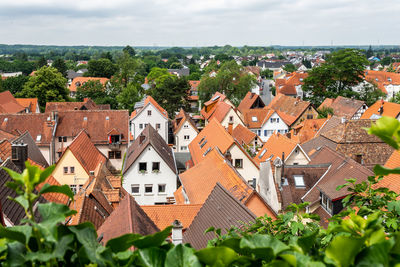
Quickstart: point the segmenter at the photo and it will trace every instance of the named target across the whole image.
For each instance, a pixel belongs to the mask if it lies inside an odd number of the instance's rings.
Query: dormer
[[[114,128],[112,130],[107,133],[108,138],[108,142],[110,149],[119,149],[122,139],[122,135],[120,131],[119,131]]]

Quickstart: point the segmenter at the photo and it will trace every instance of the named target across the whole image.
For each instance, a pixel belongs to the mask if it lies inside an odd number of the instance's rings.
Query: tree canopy
[[[88,77],[102,77],[111,78],[111,76],[115,74],[117,70],[117,66],[109,59],[107,58],[101,58],[97,60],[90,60],[88,63],[88,72],[84,74]]]

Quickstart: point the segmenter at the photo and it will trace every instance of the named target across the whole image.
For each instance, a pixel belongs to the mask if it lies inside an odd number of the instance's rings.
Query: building
[[[196,126],[190,115],[186,113],[182,108],[176,116],[173,124],[174,138],[174,152],[188,152],[189,150],[188,146],[193,140],[197,135],[199,131]]]
[[[83,102],[47,102],[46,105],[45,112],[62,111],[83,110],[109,110],[111,109],[109,104],[99,105],[96,104],[93,100],[89,98],[85,98]]]
[[[368,70],[366,71],[365,72],[365,81],[374,84],[383,92],[387,95],[386,101],[393,97],[400,91],[400,74],[398,73],[389,72],[383,71]]]
[[[261,148],[263,144],[263,143],[256,133],[255,133],[244,126],[243,126],[239,124],[233,130],[231,134],[234,139],[242,146],[248,151],[252,154],[258,152],[259,148]]]
[[[257,94],[250,92],[248,92],[244,98],[243,98],[238,107],[238,110],[243,113],[244,110],[253,109],[260,109],[265,107],[265,105],[260,96]]]
[[[98,81],[105,87],[108,85],[109,81],[109,79],[108,78],[90,77],[74,77],[72,81],[68,88],[70,92],[70,97],[74,98],[76,95],[78,88],[86,83],[86,82],[91,81]]]
[[[25,108],[25,112],[28,113],[40,113],[40,107],[38,102],[38,98],[16,98],[16,100],[19,104]]]
[[[168,115],[167,111],[162,108],[151,96],[148,96],[141,101],[135,104],[135,110],[132,112],[130,120],[130,131],[134,139],[136,139],[146,127],[147,125],[151,125],[161,136],[168,144]]]
[[[339,96],[335,99],[326,98],[322,104],[318,107],[318,110],[322,110],[324,108],[328,108],[332,109],[334,115],[340,117],[342,117],[348,120],[353,119],[360,119],[363,114],[368,108],[364,101],[347,98],[340,96]]]
[[[275,83],[276,87],[276,94],[283,94],[287,96],[304,98],[303,97],[304,94],[302,90],[302,86],[304,83],[304,79],[308,78],[308,73],[292,72],[294,73],[287,74],[284,78],[278,79],[277,78]]]
[[[170,204],[174,202],[174,193],[178,186],[177,181],[177,171],[173,151],[164,140],[152,126],[148,125],[136,139],[128,149],[122,173],[123,175],[123,188],[130,194],[134,196],[136,201],[141,205]]]
[[[25,107],[20,104],[9,91],[5,91],[0,93],[0,113],[28,113],[25,111],[27,111]]]
[[[198,92],[198,87],[200,83],[200,81],[198,80],[190,80],[189,83],[191,87],[191,90],[190,88],[188,99],[190,106],[192,112],[197,112],[200,110],[200,106]]]
[[[400,104],[385,101],[381,100],[378,100],[378,101],[368,108],[361,117],[361,119],[378,119],[382,117],[383,116],[392,117],[397,119],[400,120]]]

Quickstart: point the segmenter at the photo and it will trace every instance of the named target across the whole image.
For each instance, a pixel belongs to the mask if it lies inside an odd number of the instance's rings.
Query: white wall
[[[233,119],[233,130],[237,125],[242,124],[240,125],[244,126],[242,119],[239,117],[238,113],[237,113],[231,108],[222,121],[221,124],[223,127],[228,128],[230,122],[230,118],[232,115]]]
[[[280,130],[280,133],[284,134],[288,132],[289,128],[286,124],[279,116],[277,113],[274,113],[264,124],[260,130],[262,130],[260,132],[256,131],[262,141],[265,143],[269,138],[272,134],[272,132],[270,131],[277,132]],[[271,122],[271,119],[275,119],[275,122]],[[256,129],[251,129],[254,130]]]
[[[157,202],[167,202],[167,197],[172,197],[177,188],[177,176],[166,163],[162,160],[161,156],[157,153],[151,145],[148,145],[142,153],[123,176],[123,188],[129,193],[133,195],[136,201],[140,205],[153,205]],[[147,162],[147,172],[143,174],[139,172],[139,162]],[[152,162],[160,162],[160,172],[156,173],[152,171]],[[132,194],[131,186],[131,185],[136,184],[140,185],[139,194]],[[166,184],[166,193],[158,193],[158,184]],[[153,185],[153,193],[145,193],[145,184],[149,184]]]
[[[232,164],[244,179],[247,181],[253,180],[253,178],[259,179],[259,170],[257,167],[246,155],[236,144],[235,144],[228,150],[231,154],[232,158]],[[235,159],[243,159],[243,168],[236,168],[235,165]]]
[[[48,146],[41,146],[39,147],[40,151],[46,160],[49,165],[50,165],[50,147]]]
[[[193,127],[188,121],[185,121],[184,123],[175,136],[175,151],[178,152],[189,152],[189,150],[188,146],[198,134],[196,130]],[[189,136],[189,139],[184,140],[184,136]],[[181,149],[182,147],[186,147],[186,151],[185,149]]]
[[[281,208],[281,203],[279,203],[278,198],[278,193],[277,193],[271,166],[270,161],[266,161],[268,162],[262,162],[260,165],[260,178],[258,184],[257,182],[258,191],[260,194],[271,208],[277,213]]]
[[[145,124],[149,124],[155,129],[156,129],[163,139],[168,143],[168,121],[151,103],[147,105],[143,108],[143,109],[136,117],[131,120],[131,132],[135,140],[138,137],[145,127]],[[157,130],[156,123],[159,123],[161,128]],[[149,110],[151,110],[151,116],[147,115]],[[140,124],[144,125],[143,126],[142,129],[139,128]]]
[[[286,155],[289,157],[285,160],[285,164],[290,165],[306,165],[310,162],[309,161],[303,151],[297,146],[294,150],[290,155]]]
[[[109,161],[114,168],[119,171],[122,170],[123,158],[127,148],[127,144],[123,144],[125,145],[120,145],[121,157],[121,159],[109,159]],[[108,152],[111,151],[108,144],[106,145],[95,145],[106,158],[108,158]]]

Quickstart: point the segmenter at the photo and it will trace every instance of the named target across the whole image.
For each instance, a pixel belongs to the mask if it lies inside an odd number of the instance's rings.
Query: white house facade
[[[175,134],[175,140],[174,151],[179,152],[189,152],[189,148],[188,147],[195,137],[197,136],[198,132],[188,120],[185,120],[183,124],[177,131]]]
[[[258,135],[263,142],[266,142],[269,138],[274,132],[277,133],[285,134],[289,131],[289,127],[288,126],[276,112],[274,112],[264,123],[261,128],[252,128],[251,130]],[[253,118],[257,120],[257,117]]]

